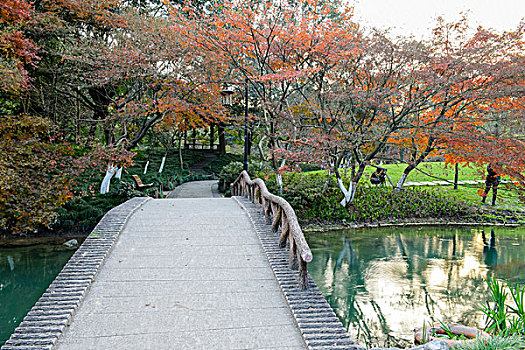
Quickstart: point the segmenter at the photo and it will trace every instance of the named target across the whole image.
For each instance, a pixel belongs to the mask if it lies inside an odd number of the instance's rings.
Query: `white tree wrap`
[[[282,194],[283,188],[282,184],[283,186],[282,178],[281,174],[277,174],[276,177],[277,182],[279,185],[281,195]]]
[[[405,173],[404,172],[396,185],[396,190],[401,190],[407,177],[407,174]]]
[[[146,175],[149,163],[149,159],[146,163],[144,170],[144,173],[142,174]]]
[[[337,178],[340,189],[344,196],[343,200],[339,203],[344,207],[346,207],[349,203],[353,202],[354,197],[356,189],[356,183],[352,182],[350,182],[348,190],[345,187],[341,178]]]
[[[103,194],[107,193],[109,190],[110,185],[110,181],[117,169],[117,168],[112,165],[113,164],[108,164],[108,168],[106,172],[106,174],[101,184],[100,193]]]
[[[162,159],[161,165],[158,171],[160,173],[162,173],[165,163],[166,159],[166,157],[165,155]]]

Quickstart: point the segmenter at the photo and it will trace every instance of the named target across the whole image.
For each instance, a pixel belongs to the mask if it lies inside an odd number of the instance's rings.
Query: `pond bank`
[[[429,226],[435,226],[437,227],[446,226],[463,227],[461,226],[470,227],[476,226],[483,227],[487,226],[508,227],[517,227],[524,226],[523,224],[509,223],[471,222],[440,221],[434,220],[430,221],[421,221],[394,223],[382,222],[384,223],[366,223],[346,225],[338,224],[308,224],[303,226],[303,232],[308,233],[315,233],[329,231],[337,231],[351,229],[377,228],[384,227],[400,227]]]
[[[72,239],[76,239],[80,243],[84,241],[88,234],[80,234],[76,233],[74,234],[55,235],[33,236],[17,236],[13,235],[3,236],[5,235],[0,236],[0,248],[19,247],[31,246],[38,245],[60,245]]]

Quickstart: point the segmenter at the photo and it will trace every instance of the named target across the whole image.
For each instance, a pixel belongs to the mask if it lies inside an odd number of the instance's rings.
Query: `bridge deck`
[[[130,218],[116,244],[63,337],[59,341],[56,349],[305,349],[304,342],[262,250],[260,243],[246,214],[234,200],[222,198],[179,199],[150,200]]]

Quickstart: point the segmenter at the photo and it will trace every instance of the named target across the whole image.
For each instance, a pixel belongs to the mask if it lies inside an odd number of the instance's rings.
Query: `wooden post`
[[[458,163],[456,163],[455,165],[455,169],[454,186],[454,190],[457,190],[458,188],[458,184],[459,172]]]
[[[305,290],[309,288],[308,277],[307,264],[300,256],[298,257],[299,261],[299,287],[301,290]]]
[[[296,255],[296,246],[294,238],[293,240],[293,235],[289,235],[290,248],[289,253],[289,260],[288,265],[291,270],[297,270],[298,266],[297,265],[297,261],[298,257]]]
[[[262,194],[261,195],[261,202],[262,200],[261,207],[261,214],[265,215],[266,201],[266,200]]]
[[[277,207],[277,211],[274,215],[272,223],[272,230],[273,232],[277,232],[281,219],[282,214],[282,210],[280,206],[275,206]]]
[[[288,239],[289,231],[290,233],[288,221],[285,215],[282,216],[281,231],[281,235],[279,241],[279,247],[282,248],[286,247],[286,240]]]
[[[298,222],[294,210],[286,200],[269,192],[263,180],[259,179],[251,180],[247,172],[243,171],[235,181],[232,187],[232,194],[241,194],[249,198],[255,203],[260,203],[262,212],[265,216],[267,224],[271,224],[271,228],[275,233],[281,226],[281,231],[279,239],[279,247],[282,248],[286,247],[286,240],[289,240],[289,260],[288,264],[291,269],[298,270],[298,284],[301,289],[308,289],[309,285],[308,278],[307,265],[313,258],[312,253],[310,249]]]
[[[267,205],[265,209],[265,213],[266,221],[267,224],[271,224],[271,207],[272,203],[269,201],[267,201]]]

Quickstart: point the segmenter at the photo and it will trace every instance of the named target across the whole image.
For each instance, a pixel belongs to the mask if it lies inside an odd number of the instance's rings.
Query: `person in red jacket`
[[[493,164],[489,164],[487,168],[487,175],[485,183],[485,189],[482,200],[482,203],[485,203],[485,201],[491,188],[492,188],[492,205],[494,206],[496,201],[497,195],[497,188],[501,181],[501,177],[494,169],[492,165]]]

